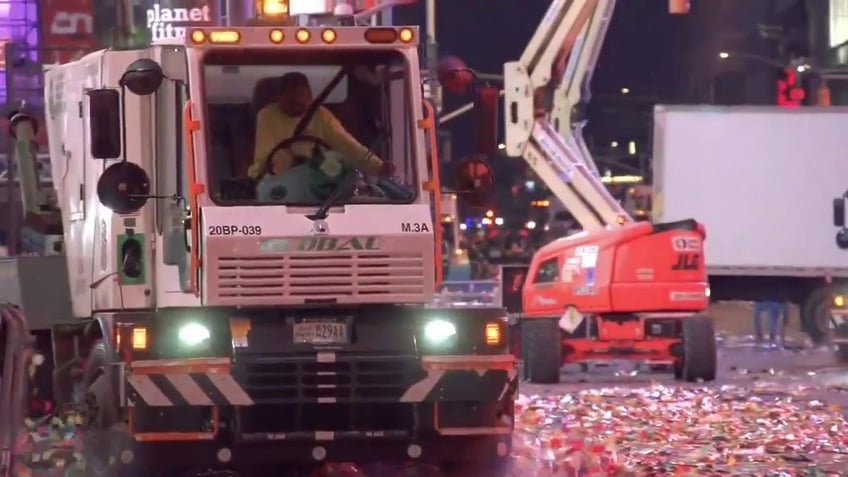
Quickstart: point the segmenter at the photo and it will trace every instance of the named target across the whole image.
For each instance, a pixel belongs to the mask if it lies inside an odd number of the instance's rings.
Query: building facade
[[[848,74],[848,0],[807,0],[816,7],[815,15],[810,22],[810,36],[815,60],[826,72],[825,77],[830,94],[832,104],[839,105],[848,105]]]

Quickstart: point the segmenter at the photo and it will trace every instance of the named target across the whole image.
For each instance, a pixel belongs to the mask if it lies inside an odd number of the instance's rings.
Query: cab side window
[[[549,283],[556,282],[559,277],[559,267],[558,258],[554,257],[541,263],[533,279],[533,283]]]

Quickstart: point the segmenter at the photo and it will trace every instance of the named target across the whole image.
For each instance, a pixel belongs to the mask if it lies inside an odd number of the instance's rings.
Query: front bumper
[[[126,449],[132,451],[133,460],[127,464],[145,466],[141,471],[155,470],[160,467],[173,468],[214,468],[218,466],[272,469],[267,475],[279,475],[280,469],[288,466],[297,467],[307,467],[322,463],[350,463],[365,466],[375,464],[401,464],[414,463],[428,465],[441,465],[447,463],[478,462],[491,462],[510,455],[512,451],[511,435],[498,436],[444,436],[436,438],[372,438],[367,441],[335,440],[307,441],[271,441],[249,444],[220,441],[205,441],[133,442]],[[151,475],[143,472],[137,475]]]
[[[586,339],[564,338],[562,342],[563,350],[563,362],[579,362],[597,360],[612,360],[627,359],[660,363],[671,363],[682,358],[683,351],[680,339],[660,338],[649,337],[637,340],[600,341],[595,339]]]
[[[513,427],[513,403],[519,384],[513,355],[417,356],[332,353],[328,352],[294,355],[261,355],[254,358],[135,361],[119,365],[119,393],[130,419],[129,432],[144,452],[154,452],[158,449],[175,449],[167,458],[196,459],[200,454],[215,457],[218,449],[225,447],[242,458],[266,461],[313,461],[316,454],[329,461],[348,461],[360,455],[365,447],[382,459],[410,459],[411,445],[429,449],[428,455],[447,460],[456,446],[445,443],[456,440],[478,441],[481,453],[499,454],[509,442]],[[199,445],[200,451],[185,453],[178,450]],[[367,445],[349,447],[352,443],[368,440]]]

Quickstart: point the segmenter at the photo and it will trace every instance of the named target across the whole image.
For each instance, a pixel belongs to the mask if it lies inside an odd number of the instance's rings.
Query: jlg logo
[[[672,240],[672,244],[674,251],[679,252],[697,252],[701,250],[701,240],[697,238],[689,237],[674,237]]]
[[[676,263],[672,265],[671,270],[674,271],[695,271],[699,270],[700,266],[700,254],[679,254],[678,259]]]

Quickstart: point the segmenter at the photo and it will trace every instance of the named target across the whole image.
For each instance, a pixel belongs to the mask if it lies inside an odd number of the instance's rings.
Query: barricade
[[[2,368],[0,368],[0,477],[11,477],[14,463],[13,454],[18,432],[23,422],[27,383],[27,368],[31,351],[29,345],[29,333],[25,317],[17,306],[9,304],[0,304],[0,353],[2,357]]]

